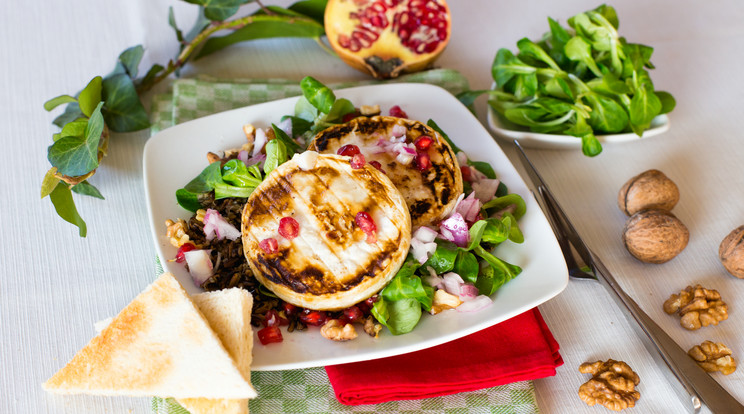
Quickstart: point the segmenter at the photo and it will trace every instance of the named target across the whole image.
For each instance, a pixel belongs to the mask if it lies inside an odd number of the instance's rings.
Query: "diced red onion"
[[[246,166],[251,166],[255,164],[259,164],[259,168],[261,167],[261,163],[266,160],[266,155],[262,153],[258,154],[258,155],[248,158],[247,162],[245,162]]]
[[[277,127],[283,131],[289,136],[292,137],[292,120],[291,118],[287,118],[278,124],[277,123]]]
[[[493,179],[483,178],[475,181],[471,184],[475,197],[485,203],[493,199],[499,186],[500,182],[498,179]]]
[[[426,269],[428,271],[429,275],[424,278],[424,281],[432,287],[441,288],[443,287],[443,278],[442,278],[436,274],[436,272],[431,266],[427,266]]]
[[[440,232],[445,239],[453,242],[462,248],[468,244],[470,237],[467,224],[460,213],[455,212],[449,217],[440,223]]]
[[[415,238],[411,238],[411,248],[414,259],[415,259],[421,264],[425,263],[428,259],[431,254],[433,254],[436,249],[436,243],[432,242],[425,243]]]
[[[466,222],[472,222],[476,221],[477,216],[480,211],[481,206],[481,202],[475,196],[475,192],[472,192],[468,197],[463,199],[459,201],[455,208],[455,212],[460,213],[463,217]]]
[[[455,296],[460,296],[461,288],[464,283],[463,279],[457,274],[453,272],[449,272],[441,276],[443,280],[442,284],[444,289],[449,293]]]
[[[491,305],[492,301],[490,297],[483,295],[479,295],[479,296],[464,302],[456,308],[458,312],[473,312],[481,310]]]
[[[265,145],[267,141],[267,136],[265,132],[262,128],[256,128],[255,132],[254,143],[252,154],[254,157],[259,154]]]
[[[212,276],[212,272],[213,266],[209,254],[211,250],[194,250],[183,253],[189,269],[190,274],[195,284],[201,287],[202,284]]]
[[[466,283],[462,285],[461,284],[459,298],[463,301],[467,301],[477,297],[479,293],[478,289],[474,285]]]
[[[249,151],[242,150],[238,153],[238,157],[237,158],[245,164],[248,165],[248,160],[250,156],[251,155],[247,152]]]
[[[422,226],[413,233],[412,237],[419,240],[424,243],[431,243],[436,239],[437,233],[436,231],[426,226]]]
[[[220,240],[227,238],[231,240],[235,240],[241,236],[241,232],[223,218],[217,210],[211,209],[207,209],[206,213],[203,220],[204,225],[203,229],[207,240],[212,240],[215,236]]]
[[[399,124],[395,124],[391,130],[391,134],[395,137],[400,137],[402,136],[404,140],[407,132],[407,128],[404,126]]]

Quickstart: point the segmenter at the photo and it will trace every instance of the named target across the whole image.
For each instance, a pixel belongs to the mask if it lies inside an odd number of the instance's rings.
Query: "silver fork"
[[[587,247],[535,168],[527,157],[519,143],[514,140],[517,151],[535,189],[534,193],[553,229],[567,264],[570,277],[581,280],[595,280],[605,287],[624,313],[626,317],[636,329],[650,353],[659,363],[663,362],[668,368],[667,374],[681,398],[689,403],[688,408],[691,413],[699,413],[703,402],[714,414],[744,414],[744,407],[716,381],[693,361],[681,347],[659,327],[621,287],[600,259]],[[575,254],[586,264],[587,268],[583,268],[578,264]]]

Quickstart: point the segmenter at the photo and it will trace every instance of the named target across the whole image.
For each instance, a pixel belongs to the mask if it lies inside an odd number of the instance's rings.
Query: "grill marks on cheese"
[[[359,117],[347,123],[326,129],[318,134],[310,145],[308,149],[328,154],[335,154],[341,146],[349,144],[357,145],[368,161],[378,161],[394,184],[402,194],[409,208],[413,228],[425,225],[431,225],[446,217],[453,208],[459,195],[463,190],[462,179],[454,152],[444,139],[434,130],[420,122],[396,117],[377,116],[372,118]],[[417,171],[415,161],[408,165],[402,165],[395,160],[395,154],[385,153],[373,154],[371,150],[375,148],[379,139],[389,139],[392,135],[392,130],[395,125],[400,125],[406,128],[407,143],[411,143],[424,134],[435,139],[428,150],[431,160],[431,168],[423,172]]]
[[[362,290],[382,275],[387,279],[390,268],[394,267],[393,276],[400,264],[401,248],[407,251],[410,240],[410,224],[403,200],[389,181],[387,187],[380,179],[385,180],[382,174],[370,167],[356,170],[350,168],[348,157],[330,156],[318,156],[314,169],[303,170],[292,160],[280,166],[257,188],[248,200],[243,215],[243,241],[247,259],[259,279],[265,278],[267,287],[289,302],[308,307],[309,302],[317,302],[316,297],[330,298],[330,302],[340,298],[337,294],[357,290]],[[366,235],[353,221],[359,211],[367,211],[374,217],[378,231],[378,243],[366,243]],[[298,237],[288,240],[278,235],[279,220],[289,215],[299,222],[300,231]],[[267,237],[278,239],[279,251],[268,255],[258,247],[258,242]],[[282,297],[283,287],[289,289],[288,295],[299,294],[306,302],[300,303],[290,297]]]

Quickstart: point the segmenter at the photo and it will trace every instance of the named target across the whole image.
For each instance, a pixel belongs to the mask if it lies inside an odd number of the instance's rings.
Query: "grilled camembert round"
[[[445,218],[455,206],[458,197],[463,191],[462,175],[455,154],[445,139],[433,129],[418,121],[388,116],[377,116],[373,117],[359,117],[347,123],[331,127],[318,133],[308,148],[323,153],[335,153],[345,145],[356,145],[368,162],[376,161],[402,194],[410,210],[412,225],[414,229],[424,225],[432,225]],[[415,158],[406,163],[401,162],[405,155],[400,156],[395,146],[404,134],[406,139],[401,143],[419,154],[426,153],[428,165]],[[432,141],[423,149],[424,145],[414,145],[421,136],[431,137]]]
[[[242,239],[246,258],[257,279],[280,298],[294,305],[317,310],[336,310],[351,306],[375,294],[389,282],[405,260],[410,245],[411,233],[410,217],[404,199],[388,177],[369,165],[353,170],[348,156],[322,155],[308,151],[294,157],[273,170],[248,198],[242,217]],[[368,213],[376,229],[370,234],[369,221],[359,224],[358,213]],[[289,228],[280,227],[280,222]]]

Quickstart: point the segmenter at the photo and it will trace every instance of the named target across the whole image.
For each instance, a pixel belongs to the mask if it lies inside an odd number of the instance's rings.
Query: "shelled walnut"
[[[585,363],[580,365],[579,369],[580,373],[588,373],[593,375],[589,381],[580,386],[578,395],[589,406],[600,404],[613,411],[618,411],[635,406],[636,401],[640,398],[640,393],[634,389],[640,382],[639,376],[624,362],[609,359],[605,361],[597,361],[593,363]]]
[[[688,351],[688,355],[692,358],[707,372],[714,372],[719,371],[725,375],[733,373],[736,369],[736,364],[735,360],[732,356],[732,351],[722,343],[715,343],[711,341],[706,341],[701,344],[695,346]]]
[[[320,328],[321,335],[325,338],[335,341],[348,341],[356,338],[357,334],[353,324],[349,323],[344,325],[337,319],[330,319]]]
[[[710,325],[716,325],[720,322],[728,318],[727,305],[722,299],[718,291],[711,289],[705,289],[700,284],[693,286],[687,286],[679,295],[673,294],[663,303],[663,308],[666,313],[671,315],[678,312],[681,317],[680,322],[681,326],[689,330],[696,330],[702,327]]]

